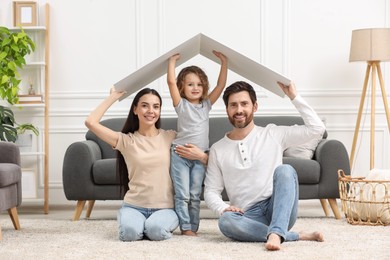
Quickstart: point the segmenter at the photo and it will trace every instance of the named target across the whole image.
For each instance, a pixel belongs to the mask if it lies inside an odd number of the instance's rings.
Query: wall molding
[[[344,98],[353,97],[360,97],[362,92],[361,88],[346,89],[341,87],[339,88],[313,89],[298,89],[299,94],[305,97],[316,97],[320,98],[335,97],[346,97]],[[103,99],[107,97],[109,93],[105,91],[52,91],[48,94],[50,95],[50,100],[63,100],[86,99]],[[162,98],[170,98],[169,94],[168,89],[161,90],[161,85],[159,90]],[[264,91],[258,90],[256,92],[259,97],[269,97],[272,95],[267,95]],[[380,88],[376,88],[376,97],[382,97],[381,93]],[[388,90],[386,93],[388,98],[390,98],[390,94]],[[133,94],[129,97],[131,98],[135,95]]]
[[[315,111],[320,115],[357,115],[358,111],[358,105],[354,106],[350,105],[348,106],[334,106],[331,108],[323,106],[312,106]],[[90,114],[91,110],[85,109],[76,109],[72,110],[65,108],[61,109],[52,109],[48,112],[50,117],[86,117]],[[290,107],[285,107],[280,106],[276,107],[261,107],[260,110],[255,114],[264,115],[298,115],[298,112],[294,109]],[[128,114],[128,107],[121,109],[111,109],[105,113],[105,117],[121,117]],[[225,107],[216,107],[211,111],[210,116],[221,115],[226,115]],[[171,116],[175,117],[177,115],[172,107],[168,109],[163,109],[162,114],[163,117]],[[376,115],[385,115],[385,108],[376,108]],[[367,111],[367,113],[362,113],[368,115],[369,117],[370,111]],[[21,114],[24,112],[18,112]]]

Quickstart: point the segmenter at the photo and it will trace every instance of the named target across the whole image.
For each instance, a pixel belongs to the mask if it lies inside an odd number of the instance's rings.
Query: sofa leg
[[[86,218],[90,218],[91,213],[95,203],[95,200],[88,200],[86,215]]]
[[[79,219],[86,202],[85,200],[79,200],[77,203],[76,209],[74,214],[73,221],[78,221]]]
[[[8,213],[11,219],[15,229],[18,230],[20,230],[20,226],[19,219],[16,207],[12,207],[14,208],[8,209]]]
[[[320,202],[325,214],[325,216],[329,216],[330,214],[328,207],[328,205],[326,199],[320,199]]]
[[[338,207],[336,199],[328,199],[328,201],[330,205],[334,215],[336,219],[341,219],[341,215],[339,210]]]

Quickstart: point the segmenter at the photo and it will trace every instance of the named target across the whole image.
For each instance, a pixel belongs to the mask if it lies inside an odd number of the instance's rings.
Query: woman
[[[86,126],[100,138],[118,151],[118,169],[121,185],[126,191],[123,204],[118,213],[119,231],[119,240],[124,241],[134,241],[142,239],[146,236],[149,240],[163,240],[171,238],[173,232],[178,226],[178,218],[174,210],[173,189],[169,172],[170,160],[170,150],[171,142],[177,136],[174,131],[160,129],[160,117],[162,101],[157,91],[149,88],[142,89],[135,97],[132,104],[125,124],[121,132],[114,131],[100,124],[100,120],[109,107],[119,99],[125,92],[119,92],[112,88],[110,94],[89,116],[85,122]],[[206,164],[208,156],[196,147],[182,147],[177,151],[181,157],[196,158]]]

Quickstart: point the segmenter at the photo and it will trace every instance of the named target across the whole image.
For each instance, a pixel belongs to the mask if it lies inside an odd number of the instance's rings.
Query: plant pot
[[[30,133],[26,133],[24,134],[19,134],[15,142],[15,143],[19,148],[21,152],[31,152],[32,150],[32,143],[33,135]]]

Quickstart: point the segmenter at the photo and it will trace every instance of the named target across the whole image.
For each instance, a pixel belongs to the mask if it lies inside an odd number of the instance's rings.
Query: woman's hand
[[[117,100],[125,94],[128,92],[124,91],[117,91],[114,86],[112,88],[111,86],[110,92],[110,96],[114,98],[116,100]]]
[[[198,160],[202,162],[202,163],[206,165],[208,161],[208,154],[203,151],[196,146],[192,144],[186,144],[182,146],[178,145],[175,148],[175,152],[181,157],[191,160]]]

